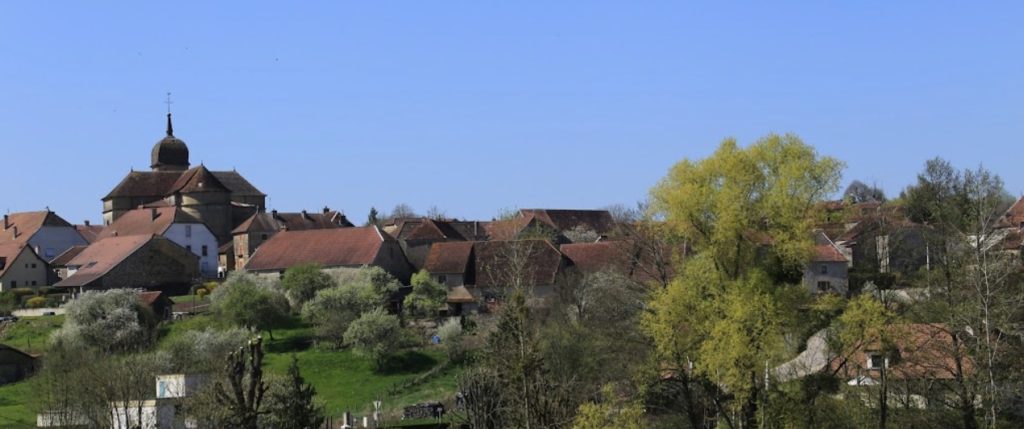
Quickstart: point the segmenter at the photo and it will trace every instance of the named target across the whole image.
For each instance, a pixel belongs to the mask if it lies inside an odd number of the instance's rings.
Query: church
[[[177,207],[206,224],[221,244],[230,242],[232,238],[231,231],[252,215],[265,210],[266,196],[236,171],[210,171],[203,165],[191,167],[189,159],[189,151],[184,141],[174,136],[171,116],[168,112],[166,135],[154,145],[151,154],[151,171],[132,171],[102,199],[104,224],[109,225],[129,211],[140,208]]]

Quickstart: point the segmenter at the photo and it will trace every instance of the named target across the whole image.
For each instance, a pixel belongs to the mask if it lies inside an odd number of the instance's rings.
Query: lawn
[[[3,329],[0,335],[0,342],[31,354],[41,354],[47,351],[50,334],[61,326],[64,320],[64,315],[54,315],[56,316],[24,317]]]
[[[34,428],[36,420],[35,413],[31,411],[25,404],[26,399],[33,397],[33,393],[31,384],[31,380],[19,382],[0,386],[0,427],[5,428]]]
[[[361,415],[372,411],[372,401],[381,398],[386,415],[393,417],[399,415],[404,406],[421,402],[445,400],[453,396],[456,386],[456,377],[464,368],[441,366],[445,359],[441,349],[430,347],[406,352],[395,357],[387,370],[379,372],[374,370],[372,361],[349,350],[337,351],[319,350],[312,347],[312,328],[294,319],[290,325],[274,331],[274,340],[264,334],[266,355],[264,364],[269,374],[285,375],[293,353],[297,357],[303,377],[316,388],[319,400],[324,404],[328,415],[338,417],[346,410]],[[0,342],[37,353],[44,353],[50,333],[61,325],[64,316],[48,316],[36,318],[22,318],[4,332]],[[0,386],[0,428],[34,427],[35,415],[26,405],[32,395],[31,380]],[[161,325],[159,345],[187,331],[220,326],[215,320],[206,314]]]
[[[349,350],[337,351],[312,348],[312,328],[294,319],[289,325],[273,332],[273,341],[264,333],[266,355],[264,364],[269,374],[285,375],[293,354],[298,358],[300,370],[304,378],[316,388],[319,400],[324,403],[328,415],[339,416],[346,410],[361,414],[372,411],[372,400],[382,399],[386,414],[398,414],[404,406],[426,401],[445,400],[454,394],[457,376],[462,367],[444,367],[430,373],[445,361],[443,352],[437,348],[425,348],[406,352],[394,358],[387,369],[379,372],[374,370],[372,360]],[[217,325],[210,316],[201,315],[171,323],[164,330],[161,342],[187,331]]]

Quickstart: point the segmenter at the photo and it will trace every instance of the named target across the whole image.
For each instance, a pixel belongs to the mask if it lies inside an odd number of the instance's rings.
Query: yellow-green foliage
[[[31,308],[43,308],[46,304],[46,298],[41,296],[37,296],[31,298],[26,301],[26,307]]]
[[[581,404],[573,423],[572,429],[606,429],[610,428],[623,429],[639,429],[644,427],[644,407],[638,400],[623,403],[596,402],[588,402]],[[606,386],[603,390],[605,398],[611,397],[613,393],[611,388]]]
[[[815,203],[837,192],[842,163],[836,159],[819,156],[813,148],[803,143],[797,136],[772,134],[759,140],[747,148],[740,148],[734,139],[726,139],[711,157],[699,161],[683,160],[672,167],[669,173],[651,192],[653,210],[663,216],[674,234],[685,239],[699,251],[711,252],[719,268],[735,278],[750,266],[760,244],[770,240],[773,251],[786,264],[799,264],[805,262],[812,245],[813,210]]]

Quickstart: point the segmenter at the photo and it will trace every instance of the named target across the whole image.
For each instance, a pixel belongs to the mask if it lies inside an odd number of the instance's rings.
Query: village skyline
[[[402,202],[422,212],[434,205],[459,218],[489,219],[506,207],[596,207],[640,201],[676,159],[706,157],[727,136],[745,145],[770,132],[795,133],[821,153],[847,161],[844,178],[879,185],[891,197],[910,184],[926,159],[939,155],[961,167],[983,166],[1001,174],[1011,194],[1024,192],[1024,174],[1011,156],[1002,156],[1024,132],[1022,109],[1024,59],[1008,50],[1024,41],[1024,31],[1015,25],[1019,4],[925,6],[921,2],[873,7],[785,5],[732,6],[531,4],[489,8],[465,5],[384,7],[369,5],[310,4],[295,8],[183,4],[173,6],[145,5],[105,9],[71,4],[56,8],[31,4],[11,5],[0,29],[7,67],[0,82],[0,136],[11,160],[47,156],[46,173],[23,161],[5,167],[4,177],[18,184],[1,193],[5,213],[51,208],[74,222],[99,221],[100,196],[131,168],[145,170],[147,150],[163,135],[164,94],[171,91],[178,134],[193,150],[193,161],[218,170],[238,169],[271,196],[268,206],[290,211],[331,206],[361,221],[372,206],[385,211]],[[74,190],[52,199],[48,192],[72,184]]]

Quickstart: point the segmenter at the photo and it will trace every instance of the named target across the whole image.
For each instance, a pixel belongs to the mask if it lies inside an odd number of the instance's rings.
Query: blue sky
[[[845,160],[844,183],[854,179],[877,183],[891,195],[912,181],[926,159],[939,155],[964,168],[981,164],[1003,176],[1012,194],[1024,191],[1020,152],[1024,118],[1024,2],[845,2],[769,3],[709,2],[376,2],[21,2],[6,3],[0,16],[0,176],[0,210],[22,211],[50,207],[71,221],[100,220],[101,198],[131,169],[148,169],[150,147],[164,134],[165,92],[172,91],[176,134],[189,144],[193,161],[215,169],[237,169],[271,197],[269,205],[282,211],[336,207],[361,222],[372,205],[387,210],[402,201],[421,211],[434,204],[456,217],[486,219],[509,207],[593,207],[639,201],[676,160],[706,157],[725,136],[747,143],[769,132],[794,132],[825,154]]]

